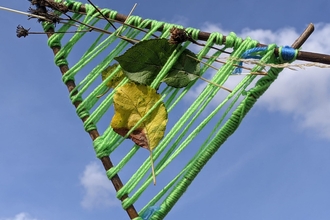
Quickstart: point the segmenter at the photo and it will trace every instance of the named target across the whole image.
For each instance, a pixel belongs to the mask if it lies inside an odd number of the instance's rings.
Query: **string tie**
[[[298,55],[298,50],[295,49],[289,46],[284,46],[286,47],[279,47],[279,57],[282,62],[291,62],[296,59],[297,53]]]
[[[241,56],[242,59],[261,59],[263,55],[268,48],[269,47],[256,47],[251,49],[250,49],[244,52]],[[242,72],[243,61],[240,61],[238,65],[241,67],[237,67],[234,71],[233,74],[241,74]]]
[[[148,207],[143,213],[142,216],[141,216],[143,220],[149,220],[154,213],[160,210],[160,206],[150,206],[152,207]]]

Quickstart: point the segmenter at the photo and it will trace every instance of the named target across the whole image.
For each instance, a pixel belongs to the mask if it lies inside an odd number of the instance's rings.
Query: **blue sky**
[[[0,119],[2,126],[0,142],[1,149],[0,160],[0,220],[111,219],[129,219],[114,196],[112,185],[106,178],[101,164],[96,158],[91,141],[68,98],[67,90],[62,82],[59,70],[53,63],[53,55],[47,44],[46,36],[33,35],[18,40],[15,33],[16,26],[20,24],[34,31],[41,30],[40,25],[34,20],[29,21],[22,15],[1,11],[1,46]],[[237,131],[228,140],[206,166],[188,190],[169,214],[166,219],[328,219],[330,200],[330,159],[330,120],[328,116],[330,109],[330,75],[328,69],[310,67],[296,71],[285,70],[249,113]],[[133,15],[176,23],[211,32],[216,31],[226,34],[233,30],[238,36],[244,37],[249,36],[263,43],[276,43],[280,45],[290,45],[311,21],[317,29],[304,45],[303,50],[330,54],[330,21],[328,15],[329,1],[245,1],[196,1],[188,4],[184,1],[140,1]],[[127,15],[136,1],[109,1],[93,0],[98,6],[111,8]],[[0,5],[24,11],[29,7],[29,1],[8,1],[0,0]],[[197,85],[187,97],[194,97],[194,92],[198,93],[199,89]],[[215,100],[209,107],[213,108],[217,104]],[[233,79],[228,85],[234,84],[237,79]]]

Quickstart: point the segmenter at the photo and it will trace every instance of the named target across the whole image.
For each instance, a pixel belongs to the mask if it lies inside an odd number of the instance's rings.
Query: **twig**
[[[29,32],[30,28],[29,29],[25,29],[22,25],[18,25],[16,31],[17,36],[18,38],[23,37],[25,37],[29,35],[30,34],[45,34],[62,33],[73,33],[86,32],[90,32],[93,30],[91,29],[87,30],[75,31],[69,31],[65,32],[61,31],[53,32]]]
[[[96,9],[107,22],[108,20],[108,24],[109,22],[111,26],[116,30],[118,29],[113,25],[113,24],[101,11],[101,10],[96,7],[92,2],[93,1],[87,0],[95,9],[95,11]]]
[[[120,21],[113,19],[108,18],[105,14],[102,13],[100,9],[95,6],[90,0],[88,0],[95,9],[100,13],[102,17],[106,19],[112,26],[114,24],[111,22],[116,22],[122,24],[122,25],[126,24],[125,25],[140,31],[146,33],[147,33],[149,32],[141,28],[136,27],[132,25],[128,24],[125,23],[127,19],[127,16],[126,19],[124,21]],[[157,35],[153,34],[151,35],[155,37],[156,38],[160,38]],[[116,30],[117,28],[113,26]],[[135,8],[134,6],[133,10]]]
[[[59,19],[63,21],[59,21],[59,23],[65,24],[69,24],[67,22],[62,22],[65,21],[70,21],[70,20],[78,23],[82,25],[84,25],[88,27],[94,31],[103,33],[108,34],[113,34],[113,32],[107,31],[103,29],[95,27],[79,21],[79,20],[74,19],[70,16],[65,13],[63,13],[64,15],[68,17],[68,19],[62,18]],[[16,13],[28,16],[28,17],[32,17],[37,18],[53,23],[53,21],[43,16],[33,14],[17,10],[0,6],[0,9],[7,11]],[[139,42],[139,40],[133,39],[128,38],[123,36],[118,36],[118,38],[120,38],[132,44],[135,44]],[[125,24],[125,25],[136,29],[143,32],[148,33],[148,31],[142,29],[129,24]],[[72,26],[74,26],[79,27],[79,26],[74,24],[70,24]],[[157,38],[158,38],[158,36],[154,34],[151,35]],[[107,19],[110,21],[112,20],[114,21],[116,20],[111,19]],[[125,22],[121,22],[115,21],[118,22],[119,23],[123,23]],[[57,10],[56,8],[53,9]]]
[[[312,33],[313,33],[314,29],[314,26],[311,22],[308,26],[295,42],[293,43],[291,47],[294,48],[299,49],[305,42]]]
[[[197,75],[195,76],[197,76],[202,80],[207,82],[218,87],[223,89],[231,93],[233,91],[229,89],[220,85],[209,80],[201,76]],[[195,58],[196,57],[191,56],[187,54],[186,56],[197,61],[202,63],[210,67],[211,68],[215,69],[216,71],[220,70],[212,66],[211,65],[204,62]]]
[[[171,35],[169,41],[170,44],[180,44],[184,42],[189,41],[197,45],[201,46],[206,47],[206,45],[198,42],[193,39],[190,33],[189,33],[184,29],[179,28],[175,27],[172,27],[170,31]],[[207,46],[209,47],[216,50],[223,52],[221,53],[231,54],[231,53],[221,49],[217,48],[213,46]]]
[[[194,40],[190,35],[189,37],[189,41],[191,41],[193,43],[203,47],[206,47],[206,45],[198,42]],[[232,52],[228,52],[224,50],[217,48],[213,46],[209,46],[209,47],[218,51],[222,51],[220,52],[225,53],[230,55],[231,53]]]
[[[251,74],[256,75],[267,75],[267,73],[265,72],[259,71],[261,72],[252,72],[252,69],[247,67],[242,66],[234,64],[232,65],[239,68],[241,68],[251,71]],[[188,55],[186,55],[190,58],[202,63],[202,64],[206,65],[211,68],[217,71],[219,70],[219,69],[201,60],[195,58],[195,57]],[[215,61],[216,62],[220,62],[218,63],[226,64],[226,62],[218,60],[217,58]],[[209,57],[205,57],[203,58],[209,59]]]
[[[90,32],[91,29],[98,32],[109,34],[109,35],[114,33],[113,32],[107,31],[97,27],[93,26],[90,25],[75,19],[65,13],[62,13],[68,17],[68,19],[62,18],[59,19],[63,20],[59,23],[68,24],[67,22],[62,22],[65,21],[70,21],[70,20],[85,26],[89,28],[89,30],[85,30],[85,32]],[[4,7],[0,6],[0,9],[28,16],[45,20],[49,22],[54,22],[43,16],[33,14],[20,11]],[[128,38],[124,36],[118,36],[118,38],[120,38],[132,44],[135,44],[139,42],[139,40],[133,39]],[[73,26],[79,27],[80,26],[72,25]],[[71,33],[69,32],[63,32],[66,33]],[[48,33],[46,32],[45,32],[46,34]],[[79,31],[82,32],[84,31]],[[61,32],[56,32],[59,33]]]
[[[317,53],[303,51],[299,51],[297,56],[297,60],[301,60],[305,61],[316,62],[326,64],[330,64],[330,55]],[[212,33],[200,31],[198,34],[198,40],[205,41],[207,41]],[[114,20],[117,22],[123,22],[126,20],[127,16],[123,14],[117,13]],[[79,9],[75,10],[74,11],[72,7],[69,7],[69,10],[73,12],[78,12],[84,14],[86,14],[86,9],[84,5],[81,5]],[[222,36],[222,43],[224,44],[226,41],[226,36]],[[256,46],[261,47],[267,46],[267,45],[260,43]],[[164,28],[164,26],[162,26],[156,31],[162,31]],[[278,49],[275,49],[275,55],[278,56]],[[146,28],[150,28],[152,26],[147,24]]]
[[[126,25],[126,22],[129,18],[135,9],[137,5],[137,4],[136,2],[128,15],[126,19],[122,25],[119,29],[117,33],[117,36],[120,36],[122,31],[123,26]]]
[[[13,9],[0,6],[0,9],[5,10],[10,12],[19,13],[17,14],[27,15],[29,17],[33,17],[45,20],[51,22],[53,22],[47,18],[43,16],[33,14],[25,12],[19,11],[20,10],[15,10]]]
[[[69,18],[69,20],[76,22],[80,24],[88,27],[93,29],[94,30],[98,31],[98,32],[110,34],[110,35],[114,33],[113,32],[107,31],[103,29],[96,27],[92,26],[88,24],[75,19],[74,19],[70,16],[65,13],[63,14]],[[134,44],[140,41],[133,39],[132,39],[122,36],[117,36],[117,37],[126,41],[132,44]],[[64,19],[62,20],[66,20],[68,19]]]
[[[208,83],[218,87],[227,91],[231,93],[233,91],[229,89],[220,85],[209,80],[201,76],[196,75],[200,78],[200,79]]]

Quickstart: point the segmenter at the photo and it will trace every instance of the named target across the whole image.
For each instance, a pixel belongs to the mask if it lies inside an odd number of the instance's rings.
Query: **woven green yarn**
[[[173,207],[208,161],[235,130],[260,96],[266,91],[282,69],[278,68],[270,68],[267,75],[262,77],[250,88],[259,77],[252,75],[247,75],[229,94],[217,86],[203,82],[199,79],[190,83],[187,87],[180,89],[164,86],[160,87],[161,100],[130,130],[126,137],[118,136],[110,126],[100,130],[104,118],[110,123],[109,112],[112,112],[113,97],[117,89],[112,90],[102,98],[97,97],[106,91],[108,81],[112,79],[120,69],[119,66],[105,81],[101,82],[101,73],[109,64],[113,64],[114,58],[124,53],[131,45],[117,35],[120,30],[121,35],[131,39],[147,40],[153,38],[156,33],[162,38],[168,38],[170,34],[170,29],[175,25],[148,19],[144,20],[137,16],[130,16],[126,23],[142,29],[151,27],[146,33],[125,25],[113,31],[111,25],[102,22],[94,8],[86,4],[86,16],[75,12],[72,17],[90,25],[95,26],[102,23],[104,30],[111,30],[113,34],[98,33],[96,38],[62,78],[64,84],[71,80],[76,81],[77,87],[69,94],[72,102],[82,101],[76,111],[79,118],[90,117],[83,123],[86,131],[97,129],[101,135],[93,141],[96,156],[100,158],[119,154],[113,167],[105,172],[109,179],[127,170],[130,172],[130,176],[124,185],[117,193],[117,198],[122,198],[125,194],[130,195],[122,202],[123,210],[130,206],[139,203],[152,182],[150,171],[150,160],[139,161],[139,165],[133,167],[130,163],[143,150],[137,146],[131,146],[124,155],[120,154],[126,138],[162,101],[168,110],[170,126],[166,129],[166,135],[155,149],[153,153],[156,175],[161,176],[168,171],[169,167],[177,161],[181,162],[182,154],[188,152],[192,154],[182,162],[180,169],[171,172],[171,179],[166,180],[159,188],[159,192],[155,193],[148,203],[140,206],[139,215],[143,213],[151,206],[160,205],[160,210],[155,213],[151,219],[163,219]],[[230,79],[242,54],[246,51],[257,46],[257,41],[248,38],[243,40],[231,32],[223,45],[223,35],[219,33],[212,33],[204,46],[194,50],[198,59],[202,60],[209,56],[201,66],[200,75],[206,78],[210,78],[212,82],[221,86]],[[62,34],[55,34],[47,41],[50,47],[62,47],[55,57],[55,64],[59,66],[68,64],[72,52],[88,33],[74,33],[70,40],[65,40]],[[187,48],[191,48],[191,42],[187,41],[175,50],[162,68],[151,86],[157,88],[176,62],[182,52]],[[222,45],[222,50],[232,49],[233,51],[228,60],[210,77],[210,65],[214,65],[218,57],[222,55],[221,50],[212,50],[210,46],[217,46]],[[277,45],[269,45],[259,63],[280,63],[284,61],[275,57],[273,52]],[[185,98],[189,93],[194,92],[196,87],[201,88],[198,95],[187,105],[178,105],[187,102]],[[197,39],[199,30],[192,28],[185,29],[193,39]],[[225,96],[211,111],[209,108],[219,94]],[[82,3],[71,1],[65,3],[77,11]],[[68,31],[71,27],[72,22],[59,27],[59,31]],[[114,18],[117,12],[103,8],[102,12],[109,13],[111,18]],[[265,67],[256,65],[252,71],[261,71]],[[202,139],[203,143],[199,146],[195,146],[194,141]],[[207,128],[211,131],[206,135],[200,136]],[[127,78],[119,84],[117,88],[128,82]],[[78,30],[87,30],[86,26],[80,25]],[[158,33],[159,27],[163,27],[162,32]],[[44,25],[45,30],[51,26]]]
[[[269,70],[270,75],[264,77],[259,80],[254,88],[249,91],[245,99],[241,103],[228,120],[215,136],[208,146],[191,164],[189,168],[184,176],[179,183],[168,197],[164,201],[161,206],[161,210],[160,210],[150,219],[163,219],[165,216],[174,205],[194,179],[206,163],[214,154],[234,131],[237,129],[241,121],[257,100],[267,89],[276,78],[278,74],[282,69],[275,69],[273,68]],[[273,58],[273,51],[275,45],[269,49],[269,51],[263,60]]]

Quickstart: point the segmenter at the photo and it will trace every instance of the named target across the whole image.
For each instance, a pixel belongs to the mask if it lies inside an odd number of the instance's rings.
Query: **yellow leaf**
[[[107,86],[110,88],[114,88],[125,78],[125,74],[123,72],[121,68],[116,74],[115,76],[111,76],[113,77],[107,82]],[[120,65],[116,63],[111,66],[109,66],[104,70],[102,72],[102,81],[103,81],[109,77],[116,69],[116,68]]]
[[[127,134],[129,130],[135,126],[140,119],[144,117],[153,106],[160,100],[161,96],[157,93],[155,89],[145,85],[140,85],[130,82],[118,88],[114,96],[114,102],[115,114],[112,119],[111,126],[114,130],[114,131],[123,136]],[[164,135],[167,122],[167,112],[163,102],[157,106],[129,136],[136,144],[151,151],[156,147]]]
[[[114,103],[115,113],[110,124],[113,130],[122,136],[126,136],[129,130],[133,128],[145,115],[146,117],[132,133],[128,137],[132,139],[133,142],[140,146],[149,150],[154,184],[156,184],[156,182],[152,154],[152,150],[156,147],[164,135],[167,122],[167,112],[163,102],[162,102],[148,114],[149,111],[162,97],[157,93],[155,89],[145,85],[140,85],[130,82],[118,88],[114,96]]]

